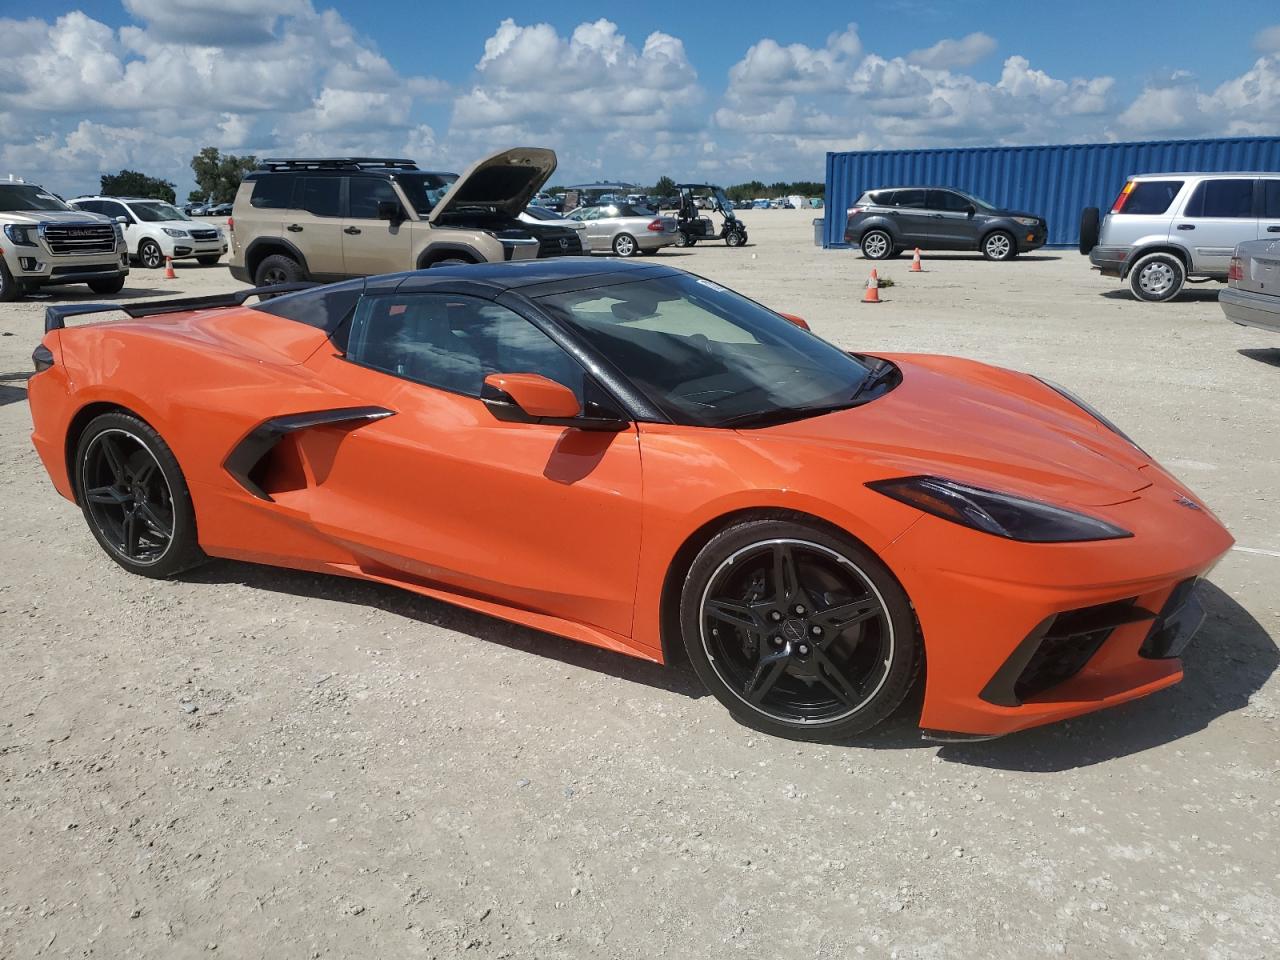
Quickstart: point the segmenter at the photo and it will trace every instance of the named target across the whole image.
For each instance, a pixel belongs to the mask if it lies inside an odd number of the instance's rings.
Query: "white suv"
[[[175,206],[161,200],[95,196],[78,198],[69,202],[73,208],[105,215],[122,225],[129,255],[143,266],[154,269],[164,266],[166,257],[176,259],[194,258],[202,265],[215,265],[228,248],[227,238],[221,229],[215,225],[193,220]]]

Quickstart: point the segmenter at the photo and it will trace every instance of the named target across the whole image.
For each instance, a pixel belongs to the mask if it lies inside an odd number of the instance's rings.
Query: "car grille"
[[[114,226],[107,224],[62,224],[54,225],[46,224],[41,227],[40,232],[51,255],[73,255],[93,253],[108,253],[114,251],[116,243]]]
[[[545,258],[574,255],[580,255],[582,251],[582,246],[579,238],[575,232],[558,236],[540,237],[538,257]]]
[[[189,232],[191,236],[194,240],[203,241],[217,240],[218,235],[217,231],[213,229],[194,229]]]

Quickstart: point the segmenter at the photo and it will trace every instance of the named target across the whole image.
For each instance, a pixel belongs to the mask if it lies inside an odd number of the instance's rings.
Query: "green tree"
[[[674,196],[677,191],[677,186],[675,181],[670,177],[665,175],[660,177],[650,192],[653,196],[663,197]]]
[[[207,201],[207,194],[201,190],[194,190],[189,192],[187,199],[187,203],[203,203]]]
[[[208,200],[215,203],[229,202],[233,200],[236,192],[244,176],[258,165],[255,156],[222,155],[216,147],[204,147],[190,162],[198,186]]]
[[[100,178],[100,193],[106,196],[121,196],[163,200],[172,204],[176,200],[175,185],[168,181],[152,177],[136,171],[122,170],[116,174],[103,174]]]

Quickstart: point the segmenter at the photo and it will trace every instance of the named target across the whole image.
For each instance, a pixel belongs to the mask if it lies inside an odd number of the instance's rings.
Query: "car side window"
[[[386,201],[399,203],[399,198],[391,184],[387,180],[371,177],[350,177],[349,182],[348,217],[355,219],[378,219],[378,203]]]
[[[291,205],[295,176],[285,173],[277,173],[263,176],[255,180],[250,200],[251,207],[262,209],[288,209]]]
[[[1264,203],[1263,216],[1268,219],[1280,219],[1280,179],[1264,179]]]
[[[95,213],[102,213],[102,205],[100,201],[87,200],[85,201],[76,201],[71,205],[75,208],[86,212]]]
[[[1202,181],[1189,201],[1184,216],[1190,217],[1246,219],[1254,217],[1253,206],[1254,180],[1245,178],[1213,179]]]
[[[925,190],[910,189],[895,191],[893,205],[897,207],[925,208]]]
[[[945,190],[928,190],[927,195],[927,205],[929,209],[958,213],[966,213],[971,203],[965,198],[951,191]]]
[[[334,176],[328,177],[302,177],[296,192],[295,207],[321,217],[337,217],[341,216],[340,203],[340,192],[341,178]]]
[[[133,223],[136,219],[124,205],[120,203],[112,201],[102,201],[102,213],[114,219],[123,215],[129,223]]]
[[[485,377],[491,373],[538,373],[570,388],[583,402],[585,371],[573,358],[532,323],[505,307],[478,298],[443,294],[373,295],[361,300],[353,317],[345,357],[353,362],[446,391],[479,398]]]

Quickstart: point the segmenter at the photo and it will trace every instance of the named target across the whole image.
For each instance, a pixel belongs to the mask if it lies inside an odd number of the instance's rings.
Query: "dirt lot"
[[[818,332],[847,347],[960,353],[1048,375],[1094,402],[1197,490],[1233,530],[1239,545],[1213,572],[1209,621],[1187,654],[1181,686],[1116,710],[985,744],[941,747],[919,741],[909,706],[871,738],[851,747],[808,746],[770,739],[737,726],[685,671],[671,672],[380,587],[220,561],[168,584],[127,576],[99,551],[74,507],[55,496],[29,443],[24,384],[46,300],[0,306],[0,544],[0,958],[258,957],[793,958],[1275,957],[1280,954],[1280,683],[1276,639],[1280,634],[1280,338],[1224,323],[1210,286],[1166,306],[1138,304],[1073,252],[1048,251],[999,266],[966,256],[930,256],[919,276],[898,260],[880,271],[897,281],[877,307],[857,304],[870,265],[852,253],[815,250],[809,212],[747,211],[752,246],[669,251],[663,257],[807,318]],[[176,282],[139,268],[130,279],[138,296],[212,292],[233,285],[225,269],[180,265]]]

